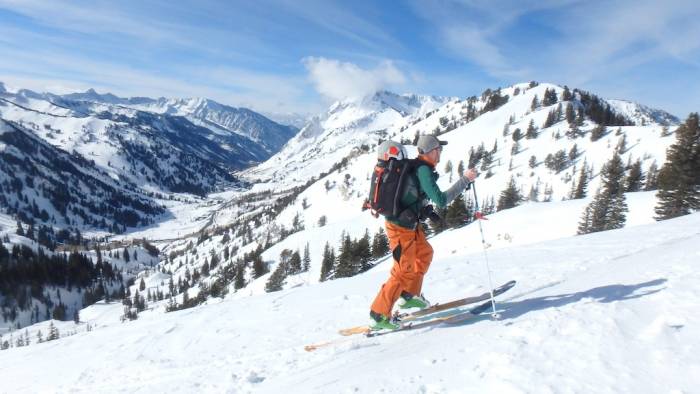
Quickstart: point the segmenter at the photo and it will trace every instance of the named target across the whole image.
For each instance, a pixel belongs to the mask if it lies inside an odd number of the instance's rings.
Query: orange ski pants
[[[393,305],[398,300],[403,290],[415,296],[421,293],[423,278],[429,267],[433,256],[433,249],[427,241],[421,224],[418,224],[415,230],[405,228],[386,221],[386,231],[389,241],[389,245],[394,257],[394,264],[391,270],[389,279],[383,284],[371,307],[372,311],[390,317]]]

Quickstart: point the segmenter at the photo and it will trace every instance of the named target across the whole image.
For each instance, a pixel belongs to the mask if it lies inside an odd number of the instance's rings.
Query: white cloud
[[[385,88],[395,88],[406,84],[406,76],[390,61],[383,61],[375,69],[364,69],[352,63],[318,57],[304,58],[304,64],[309,72],[309,76],[317,91],[324,96],[336,100],[348,98],[358,98],[368,95]]]

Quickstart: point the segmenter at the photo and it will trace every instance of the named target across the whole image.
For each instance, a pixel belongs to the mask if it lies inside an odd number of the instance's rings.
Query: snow
[[[631,223],[645,223],[615,231],[557,238],[555,234],[571,234],[570,216],[580,213],[581,201],[529,204],[492,215],[483,225],[488,245],[487,254],[495,284],[516,278],[517,286],[497,300],[502,319],[495,321],[486,316],[461,324],[406,332],[378,338],[351,337],[337,346],[306,352],[303,346],[337,338],[336,330],[366,322],[369,305],[392,263],[387,260],[368,272],[354,277],[249,297],[230,296],[211,300],[204,306],[165,314],[160,306],[140,314],[137,321],[119,323],[115,313],[102,312],[120,305],[94,305],[80,313],[83,319],[97,328],[54,341],[3,351],[0,364],[4,377],[2,391],[17,393],[30,392],[183,392],[324,392],[471,392],[504,393],[629,392],[641,393],[694,392],[700,381],[700,359],[697,355],[700,289],[700,275],[694,266],[700,257],[700,213],[659,223],[652,221],[653,193],[628,194]],[[488,282],[477,224],[439,234],[430,240],[437,252],[423,289],[430,300],[438,301],[485,292]],[[510,234],[512,242],[503,240],[503,234]]]

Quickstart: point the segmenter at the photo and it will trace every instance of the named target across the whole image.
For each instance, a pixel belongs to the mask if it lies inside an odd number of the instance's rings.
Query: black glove
[[[425,205],[421,210],[421,218],[424,219],[428,219],[432,221],[433,222],[438,222],[442,220],[442,219],[434,210],[433,206],[431,205]]]

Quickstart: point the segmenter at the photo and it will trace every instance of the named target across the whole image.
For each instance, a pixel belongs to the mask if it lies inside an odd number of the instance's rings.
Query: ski
[[[411,321],[421,317],[445,310],[456,308],[479,302],[481,301],[490,300],[491,296],[491,292],[486,292],[478,296],[464,298],[440,304],[440,303],[432,305],[429,307],[415,312],[399,314],[395,315],[396,319],[401,322]],[[494,297],[502,294],[514,287],[517,281],[512,280],[504,284],[493,290],[493,295]]]
[[[434,313],[464,306],[482,301],[488,300],[492,297],[490,292],[486,292],[478,296],[468,297],[440,304],[434,304],[427,308],[411,313],[395,314],[394,319],[402,323],[409,322]],[[363,325],[339,330],[339,334],[345,336],[360,334],[365,334],[371,330],[368,325]],[[512,288],[517,282],[512,280],[494,289],[493,294],[494,297],[504,293]]]
[[[427,321],[419,322],[411,322],[402,324],[398,329],[392,330],[370,331],[365,334],[365,336],[370,337],[382,336],[385,335],[409,330],[413,330],[443,324],[456,324],[476,317],[480,315],[491,307],[491,301],[489,300],[467,311],[436,318]]]
[[[435,318],[427,321],[419,322],[411,322],[403,324],[396,330],[389,330],[373,331],[368,328],[363,331],[364,336],[370,338],[404,331],[413,330],[444,324],[457,324],[474,318],[480,315],[491,307],[491,301],[489,300],[465,312],[460,312],[446,316]],[[353,341],[354,337],[345,336],[334,340],[311,345],[307,345],[303,348],[309,352],[314,351],[320,348],[332,346],[347,342]]]

